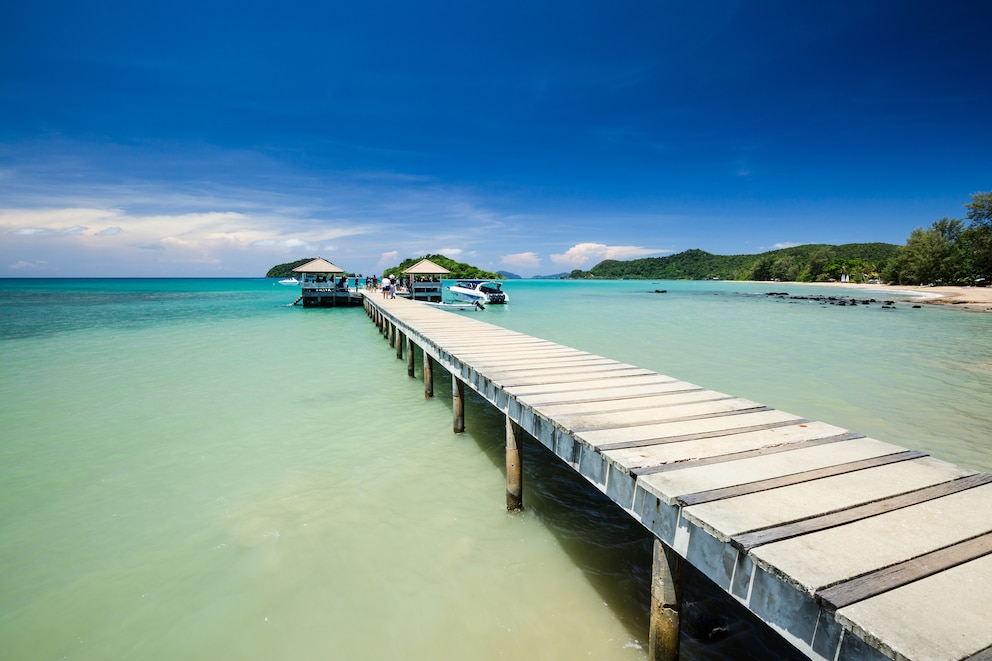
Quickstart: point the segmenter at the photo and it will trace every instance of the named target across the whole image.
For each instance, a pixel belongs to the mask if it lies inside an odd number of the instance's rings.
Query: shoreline
[[[798,283],[794,284],[828,287],[836,289],[852,289],[860,291],[872,291],[882,293],[890,293],[907,294],[915,297],[923,304],[950,305],[971,311],[986,312],[992,312],[992,287],[940,286],[873,285],[869,284],[828,282]]]

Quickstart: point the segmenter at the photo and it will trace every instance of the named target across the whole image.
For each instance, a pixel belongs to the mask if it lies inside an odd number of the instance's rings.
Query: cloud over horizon
[[[553,254],[549,257],[555,264],[573,269],[580,268],[590,263],[594,264],[606,260],[626,260],[672,252],[668,249],[656,249],[625,245],[612,246],[599,243],[580,243],[573,246],[561,254]]]
[[[533,251],[519,253],[502,255],[500,259],[501,264],[510,267],[522,269],[536,269],[540,267],[541,263],[540,257]]]

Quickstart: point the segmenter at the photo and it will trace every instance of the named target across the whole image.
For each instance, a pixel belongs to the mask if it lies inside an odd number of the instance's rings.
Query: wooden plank
[[[558,378],[564,376],[580,376],[584,377],[593,376],[603,373],[634,371],[646,371],[642,368],[626,364],[612,361],[589,365],[549,366],[541,368],[530,368],[528,362],[521,363],[528,366],[519,368],[505,367],[497,369],[491,369],[475,368],[475,372],[492,380],[507,379],[524,379],[543,383],[548,382],[554,382]]]
[[[682,391],[671,391],[650,396],[628,397],[604,400],[581,404],[542,405],[533,408],[544,417],[552,417],[566,427],[571,419],[608,414],[624,413],[671,408],[691,404],[715,402],[737,399],[735,397],[701,389]]]
[[[753,425],[718,429],[709,431],[647,438],[629,441],[609,442],[595,445],[595,449],[599,452],[604,452],[614,450],[632,448],[710,438],[751,432],[768,430],[780,427],[812,422],[812,420],[804,418],[789,418],[791,419]]]
[[[631,470],[651,467],[676,466],[692,461],[730,455],[737,453],[779,446],[786,446],[799,442],[847,434],[848,430],[821,422],[799,420],[798,424],[794,424],[763,430],[639,447],[603,451],[610,461]]]
[[[992,532],[992,484],[987,484],[869,518],[760,546],[750,551],[748,555],[762,566],[769,567],[812,596],[817,591],[976,537]],[[992,560],[990,558],[988,575],[982,579],[992,592]],[[883,595],[862,603],[892,603],[888,596]],[[862,475],[899,466],[895,464],[867,471],[857,472],[850,475]],[[911,462],[902,462],[904,466],[936,460],[926,458]],[[973,651],[992,643],[992,639],[984,645],[975,645]],[[719,502],[699,507],[719,507]],[[899,590],[914,591],[910,585]],[[849,608],[859,608],[857,603]]]
[[[619,379],[641,376],[650,376],[655,374],[649,370],[635,367],[616,368],[612,371],[598,372],[594,374],[586,372],[573,374],[569,376],[559,376],[549,375],[544,377],[537,375],[530,378],[508,375],[499,377],[507,379],[504,383],[497,378],[481,374],[503,388],[508,388],[537,385],[545,387],[560,384],[588,382],[591,378],[602,379],[606,378]]]
[[[651,424],[688,422],[770,411],[775,409],[737,398],[727,398],[719,400],[676,405],[668,407],[656,407],[644,410],[617,413],[611,412],[584,416],[568,426],[573,432],[581,434],[593,431],[641,427]]]
[[[954,544],[842,583],[816,591],[814,598],[831,612],[864,600],[992,553],[992,532]]]
[[[975,474],[973,470],[964,469],[931,457],[923,457],[910,461],[904,461],[739,496],[732,499],[700,504],[684,510],[687,519],[705,527],[729,543],[734,537],[755,531],[782,526],[853,508]],[[824,466],[897,452],[905,448],[883,443],[876,447],[886,450],[860,456],[851,456],[843,450],[843,446],[870,441],[869,438],[823,446],[812,450],[826,450],[828,456],[837,448],[838,459],[818,465]],[[674,495],[731,485],[735,481],[696,489],[678,489],[674,484],[667,490]],[[780,540],[778,544],[825,534],[837,528],[830,528],[802,536]],[[920,553],[975,535],[977,531],[920,551]],[[799,466],[779,474],[818,467],[802,461]],[[738,482],[759,480],[774,475],[757,475]],[[769,545],[764,545],[751,550],[752,555]],[[856,521],[862,523],[880,518],[875,517]],[[648,476],[643,480],[655,480],[656,476]],[[788,454],[773,456],[788,457],[794,453]],[[855,573],[841,578],[852,578]],[[828,583],[813,586],[822,587]]]
[[[921,503],[985,484],[992,483],[992,474],[979,473],[906,493],[886,498],[867,504],[783,525],[750,532],[735,536],[731,539],[731,543],[740,550],[747,552],[758,546],[825,529],[882,514]]]
[[[964,659],[964,661],[992,661],[992,646],[990,646]]]
[[[806,440],[720,455],[690,460],[636,468],[629,471],[635,476],[656,474],[673,470],[692,468],[778,453],[824,444],[861,438],[865,438],[864,434],[847,433],[822,438]]]
[[[680,495],[676,501],[685,507],[776,488],[869,468],[928,456],[924,451],[907,451],[902,452],[806,471],[802,471],[779,477],[706,491]]]
[[[600,383],[593,381],[580,388],[573,387],[566,390],[526,393],[515,390],[515,398],[522,404],[536,408],[546,406],[594,403],[606,401],[614,401],[618,398],[630,398],[649,397],[672,393],[696,392],[704,389],[661,375],[656,374],[654,378],[640,384],[617,386]]]
[[[551,395],[560,396],[569,392],[599,390],[605,388],[641,386],[668,384],[674,382],[672,378],[654,372],[640,376],[604,377],[599,375],[595,378],[568,384],[538,384],[506,387],[508,394],[518,398],[536,395]]]

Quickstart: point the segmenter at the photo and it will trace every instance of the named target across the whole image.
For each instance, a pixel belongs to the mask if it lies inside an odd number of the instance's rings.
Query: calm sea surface
[[[360,309],[305,310],[288,306],[299,292],[268,280],[179,280],[0,280],[0,648],[9,659],[208,658],[257,659],[645,659],[650,543],[638,526],[533,442],[525,451],[525,514],[505,513],[501,416],[481,400],[469,398],[464,436],[451,434],[450,381],[439,378],[431,401]],[[873,295],[897,304],[844,306],[766,296],[769,291],[820,296],[848,292],[751,283],[507,281],[511,304],[473,314],[486,321],[637,365],[987,471],[992,467],[992,315],[929,306],[916,310],[893,292]],[[785,658],[790,652],[700,580],[693,580],[688,594],[684,659]]]

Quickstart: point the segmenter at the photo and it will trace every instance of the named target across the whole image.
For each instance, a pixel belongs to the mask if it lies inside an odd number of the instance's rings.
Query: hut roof
[[[291,270],[296,273],[345,273],[344,270],[322,258],[318,258]]]
[[[437,275],[450,274],[449,270],[435,263],[428,259],[424,259],[403,271],[403,273],[411,275]]]

